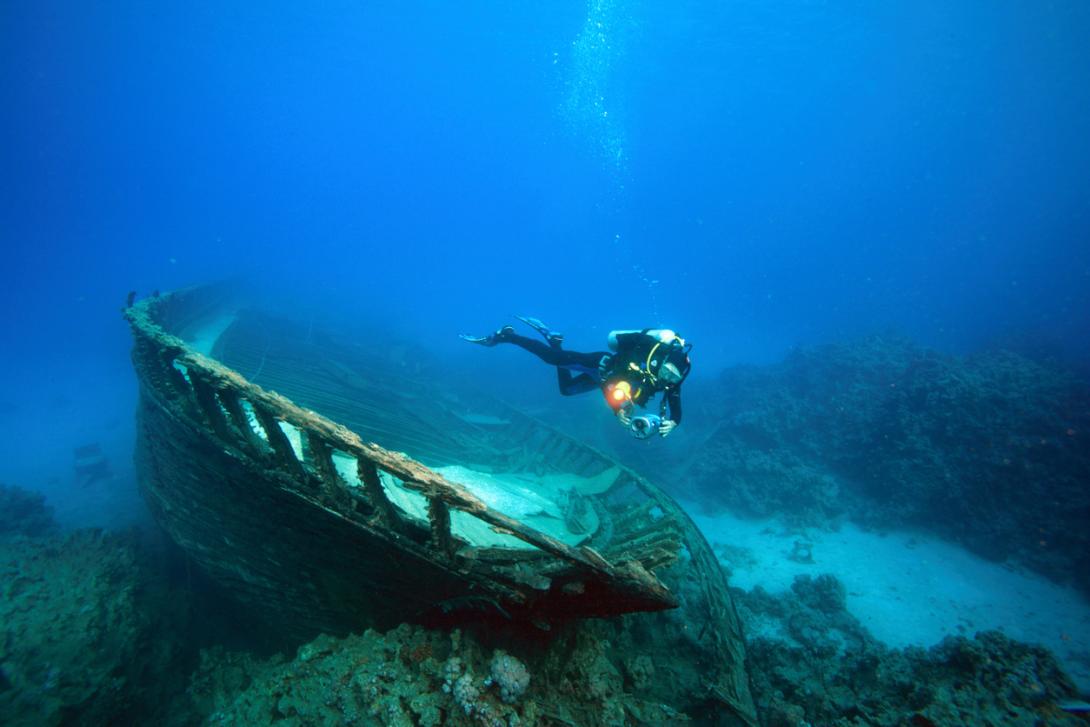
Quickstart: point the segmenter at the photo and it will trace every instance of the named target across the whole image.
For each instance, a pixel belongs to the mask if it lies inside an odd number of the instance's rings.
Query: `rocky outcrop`
[[[17,497],[22,502],[39,502],[37,507],[26,510],[23,530],[44,533],[33,537],[9,532],[0,537],[0,724],[27,725],[150,723],[158,718],[166,697],[184,685],[178,626],[185,621],[185,598],[168,591],[164,576],[155,574],[139,551],[134,537],[84,530],[62,534],[53,527],[40,501],[24,492]]]
[[[17,487],[0,483],[0,538],[18,534],[29,536],[40,536],[54,531],[57,526],[53,518],[52,509],[46,504],[44,495]]]
[[[993,352],[967,358],[946,356],[900,339],[877,338],[798,350],[776,367],[728,369],[712,397],[714,410],[728,413],[701,444],[686,477],[706,497],[754,515],[777,514],[809,525],[843,514],[872,527],[912,526],[925,528],[993,559],[1018,561],[1062,581],[1077,580],[1084,590],[1090,590],[1090,532],[1083,526],[1090,511],[1090,445],[1090,388],[1066,374],[1008,352]]]
[[[846,609],[844,587],[831,576],[799,576],[788,594],[773,596],[759,588],[751,592],[735,591],[735,599],[747,631],[747,659],[762,724],[768,727],[799,727],[806,724],[836,727],[929,725],[1003,725],[1032,727],[1038,725],[1082,725],[1086,722],[1063,712],[1058,704],[1075,693],[1075,687],[1047,650],[1013,641],[997,631],[977,633],[974,638],[949,637],[931,648],[890,649],[875,641]]]

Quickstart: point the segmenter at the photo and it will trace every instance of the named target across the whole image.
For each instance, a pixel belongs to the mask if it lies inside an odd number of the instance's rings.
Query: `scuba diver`
[[[645,439],[656,433],[663,437],[669,435],[681,421],[681,385],[692,367],[688,354],[692,347],[670,329],[613,330],[608,337],[608,351],[581,353],[562,349],[563,335],[550,329],[537,318],[515,316],[542,336],[544,342],[518,335],[512,326],[504,326],[486,337],[460,335],[464,341],[488,347],[503,343],[514,344],[532,353],[549,365],[556,366],[560,393],[567,397],[600,388],[619,421],[635,437]],[[658,414],[636,414],[636,407],[644,407],[656,393],[663,393]]]

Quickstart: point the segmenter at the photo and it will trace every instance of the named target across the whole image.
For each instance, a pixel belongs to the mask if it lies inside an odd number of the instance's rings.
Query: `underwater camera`
[[[631,435],[639,439],[646,439],[657,433],[661,424],[661,417],[654,415],[640,415],[632,418],[629,427]]]

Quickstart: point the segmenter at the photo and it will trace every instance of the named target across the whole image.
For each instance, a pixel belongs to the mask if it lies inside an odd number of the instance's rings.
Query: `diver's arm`
[[[670,411],[670,417],[661,421],[658,431],[660,436],[665,437],[669,435],[680,423],[681,417],[681,404],[679,387],[668,389],[664,395]]]
[[[669,409],[670,418],[676,426],[681,423],[682,411],[681,402],[680,385],[667,390],[666,394],[666,398]]]

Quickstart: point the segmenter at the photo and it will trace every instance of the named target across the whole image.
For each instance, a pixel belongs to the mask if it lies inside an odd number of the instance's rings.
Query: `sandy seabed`
[[[846,586],[848,609],[875,637],[891,647],[930,646],[953,634],[969,636],[979,631],[998,630],[1019,641],[1039,644],[1051,650],[1082,692],[1090,694],[1090,604],[1081,594],[1033,573],[983,559],[958,546],[929,535],[904,531],[869,532],[847,522],[834,531],[794,528],[776,519],[741,519],[725,512],[693,517],[729,571],[731,585],[748,591],[759,585],[773,594],[788,590],[795,576],[832,574]],[[806,555],[795,543],[808,544],[813,563],[792,556]],[[685,503],[690,513],[701,512],[694,503]]]

